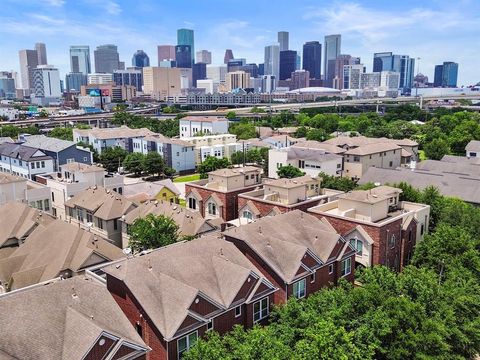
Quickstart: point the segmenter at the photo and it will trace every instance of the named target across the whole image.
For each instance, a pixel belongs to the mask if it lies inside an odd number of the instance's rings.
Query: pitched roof
[[[475,164],[480,164],[480,158],[474,157],[459,156],[449,155],[444,155],[441,160],[443,162],[452,162],[457,163],[462,162],[460,163]]]
[[[322,142],[325,143],[335,145],[341,147],[347,146],[348,148],[355,147],[378,143],[389,143],[394,144],[400,146],[418,146],[418,143],[412,140],[408,139],[391,139],[383,137],[379,138],[374,138],[362,136],[356,136],[352,137],[348,136],[339,136]]]
[[[16,158],[24,161],[37,160],[51,160],[53,159],[42,152],[42,151],[37,148],[35,148],[19,144],[11,143],[7,143],[0,144],[0,154],[12,158]],[[41,154],[38,156],[34,156],[38,152]]]
[[[102,187],[93,186],[77,194],[66,202],[65,205],[69,207],[73,207],[78,206],[94,213],[95,216],[104,220],[109,220],[121,218],[131,207],[136,207],[135,203],[129,200],[124,196],[119,194],[112,190],[106,189]]]
[[[149,214],[162,215],[172,218],[179,227],[179,230],[182,235],[195,235],[216,229],[205,219],[204,219],[198,211],[193,211],[176,204],[170,204],[170,202],[152,200],[144,203],[135,209],[126,214],[124,220],[126,224],[132,224],[136,219],[145,217]]]
[[[304,147],[298,147],[295,145],[287,149],[288,152],[287,155],[288,160],[302,159],[303,160],[309,160],[317,162],[321,162],[335,160],[341,160],[343,157],[335,153],[328,153],[325,149]]]
[[[41,224],[45,225],[55,220],[54,218],[48,214],[36,209],[30,207],[26,204],[17,202],[10,202],[0,206],[0,247],[6,244],[10,240],[14,240],[15,243],[29,235],[32,230]]]
[[[152,182],[141,182],[130,184],[125,184],[123,190],[123,195],[128,198],[132,197],[140,193],[148,194],[149,198],[150,199],[154,198],[163,188],[166,188],[176,195],[180,195],[180,192],[171,179],[165,179],[160,181]]]
[[[213,175],[226,177],[230,177],[237,176],[241,174],[249,173],[250,172],[257,171],[261,172],[262,170],[261,168],[254,166],[243,166],[245,167],[227,168],[219,169],[208,173],[209,175]]]
[[[12,289],[17,289],[57,277],[62,271],[70,270],[74,273],[81,271],[84,267],[104,262],[118,259],[124,256],[121,249],[98,236],[76,226],[58,219],[48,224],[38,226],[27,238],[23,244],[8,257],[0,260],[0,280],[4,283],[9,283],[13,280]]]
[[[416,169],[424,171],[429,171],[439,173],[448,173],[467,176],[480,176],[480,164],[474,162],[460,161],[454,162],[430,160],[424,160],[416,164]]]
[[[336,154],[343,154],[346,150],[338,146],[325,142],[320,142],[312,140],[306,140],[297,143],[291,147],[297,148],[318,149],[323,150],[327,153]]]
[[[26,182],[27,180],[27,179],[7,173],[0,172],[0,184],[6,184],[16,182]]]
[[[350,149],[345,152],[346,155],[358,155],[360,156],[372,154],[389,151],[394,150],[401,150],[402,148],[396,144],[390,143],[386,142],[388,143],[374,143],[370,144],[362,145],[358,147]]]
[[[142,348],[145,352],[148,348],[139,336],[114,300],[105,286],[84,277],[80,276],[68,280],[52,282],[46,285],[34,287],[28,290],[11,293],[0,296],[0,307],[9,311],[0,311],[0,321],[3,330],[0,339],[0,358],[26,360],[83,359],[104,333]]]
[[[158,143],[167,144],[173,144],[186,147],[192,147],[192,144],[186,141],[180,139],[172,138],[167,137],[161,134],[154,134],[156,133],[149,135],[145,136],[144,140]]]
[[[103,171],[107,171],[103,168],[99,166],[86,164],[77,162],[72,162],[70,163],[64,164],[60,166],[62,171],[74,172],[87,173]]]
[[[273,216],[264,217],[252,223],[225,230],[224,235],[243,241],[254,251],[287,283],[292,282],[295,278],[304,256],[308,251],[312,253],[323,263],[327,262],[334,248],[341,237],[321,220],[312,215],[307,214],[299,210],[295,210],[290,212]]]
[[[401,182],[406,182],[416,188],[423,189],[429,186],[437,187],[442,195],[460,198],[465,201],[476,204],[480,204],[480,176],[467,176],[449,173],[440,173],[431,171],[419,170],[412,170],[403,168],[391,169],[383,169],[370,167],[360,179],[359,184],[365,184],[369,182],[379,182],[383,184],[395,184]]]
[[[146,128],[133,129],[123,125],[117,128],[95,128],[86,130],[74,129],[74,132],[79,134],[83,136],[92,136],[98,139],[106,140],[107,139],[125,138],[142,137],[155,134],[155,133]]]
[[[466,146],[466,151],[480,152],[480,141],[476,140],[471,140]]]
[[[7,142],[13,143],[15,141],[10,137],[0,137],[0,144]]]
[[[175,335],[187,316],[191,315],[189,308],[199,296],[207,297],[222,309],[231,308],[240,290],[247,280],[254,274],[258,278],[263,279],[260,272],[233,244],[213,236],[207,236],[192,241],[179,243],[158,249],[146,255],[134,257],[104,268],[105,273],[124,282],[136,299],[165,338],[170,339]]]
[[[24,145],[29,146],[40,149],[54,152],[58,152],[66,149],[73,146],[76,146],[76,143],[72,141],[64,140],[51,137],[48,137],[44,135],[30,135],[25,137]]]

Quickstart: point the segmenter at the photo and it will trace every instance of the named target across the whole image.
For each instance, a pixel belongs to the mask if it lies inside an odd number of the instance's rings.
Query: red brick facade
[[[230,221],[236,219],[238,216],[238,196],[239,194],[251,191],[258,187],[258,185],[243,188],[232,191],[226,192],[218,190],[205,188],[204,186],[194,184],[194,183],[185,184],[185,191],[187,199],[190,192],[195,189],[201,197],[198,207],[202,216],[205,217],[207,212],[206,205],[207,199],[214,194],[222,201],[222,205],[218,204],[220,217],[225,221]],[[187,201],[187,207],[188,205],[188,199]]]
[[[295,210],[300,210],[306,212],[309,208],[325,203],[326,199],[321,199],[306,201],[296,204],[290,205],[286,205],[278,204],[271,202],[263,201],[260,199],[255,199],[252,197],[244,197],[241,195],[238,196],[238,212],[246,205],[248,201],[251,201],[259,211],[260,213],[259,217],[263,217],[268,215],[274,208],[278,208],[281,213],[284,213]],[[236,214],[240,217],[241,214]]]

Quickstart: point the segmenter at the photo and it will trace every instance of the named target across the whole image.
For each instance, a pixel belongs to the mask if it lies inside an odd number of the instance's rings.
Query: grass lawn
[[[191,174],[193,175],[180,176],[174,179],[173,182],[181,183],[182,182],[186,182],[195,181],[200,179],[200,174]]]

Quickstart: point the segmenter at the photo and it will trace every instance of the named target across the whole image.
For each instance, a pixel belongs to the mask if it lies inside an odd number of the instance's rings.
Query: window
[[[334,269],[334,268],[333,264],[330,264],[328,269],[328,273],[331,274],[333,273]]]
[[[299,298],[304,298],[306,294],[306,281],[307,280],[303,279],[299,281],[298,281],[293,284],[293,294],[296,298],[301,299]]]
[[[177,340],[178,359],[181,359],[184,353],[190,349],[196,342],[198,337],[198,332],[196,331],[183,337]]]
[[[299,160],[298,165],[299,163],[298,167],[302,169],[305,168],[305,161],[303,160]]]
[[[254,307],[253,318],[254,322],[257,322],[268,317],[269,313],[269,300],[267,296],[266,298],[265,298],[254,303]]]
[[[97,226],[99,229],[103,229],[103,220],[99,218],[97,218]]]
[[[424,233],[424,226],[425,228],[424,224],[421,224],[421,235],[425,234]]]
[[[86,215],[87,222],[92,223],[93,221],[93,217],[92,212],[88,211],[87,210]]]
[[[207,331],[209,331],[213,330],[213,319],[211,319],[207,324]]]
[[[412,241],[413,235],[412,229],[409,230],[408,241],[410,242]]]
[[[235,306],[235,318],[237,318],[241,316],[242,312],[241,306],[237,306],[236,308]]]
[[[394,234],[393,233],[389,241],[390,248],[394,248],[396,243],[396,239]]]
[[[114,230],[118,230],[118,221],[119,220],[115,219],[113,221],[114,226]]]
[[[83,210],[83,209],[78,208],[77,211],[77,219],[82,222],[84,221]]]
[[[242,217],[247,219],[252,220],[253,218],[253,214],[248,210],[244,210],[246,211],[243,211]]]
[[[137,321],[136,324],[136,330],[140,337],[143,337],[143,330],[141,325],[140,322]]]
[[[73,208],[69,207],[68,209],[68,213],[70,217],[73,217],[74,216],[73,212]]]
[[[23,166],[22,160],[19,160],[19,165],[22,166]]]
[[[353,159],[354,162],[360,162],[360,157],[358,156],[354,156]]]
[[[45,168],[45,162],[43,161],[41,161],[41,167],[44,168]]]
[[[35,169],[35,164],[33,161],[31,164],[31,168],[34,169]]]
[[[341,276],[343,277],[350,274],[351,272],[351,258],[346,258],[348,259],[344,259],[341,263]]]
[[[394,166],[393,165],[393,161],[390,161],[389,164],[390,167]]]
[[[41,162],[36,162],[36,166],[38,170],[39,169],[41,164],[39,163]]]
[[[314,271],[310,276],[310,282],[313,283],[315,282],[316,278],[316,274]]]
[[[337,169],[341,168],[342,164],[340,163],[337,164]]]
[[[118,188],[118,193],[121,194],[123,194],[123,188],[121,187]]]
[[[196,199],[192,197],[191,196],[188,200],[189,208],[192,209],[196,209]]]
[[[30,202],[30,206],[34,208],[36,207],[36,205],[35,201],[31,201],[33,202]]]
[[[208,213],[211,215],[216,215],[216,204],[211,202],[209,202],[208,205]]]
[[[51,193],[52,201],[55,202],[55,199],[54,192]]]
[[[44,205],[43,209],[46,211],[49,211],[50,209],[50,207],[49,200],[47,199],[44,200]]]
[[[363,241],[356,238],[352,238],[351,240],[350,238],[350,244],[356,251],[357,255],[362,256],[363,254]]]

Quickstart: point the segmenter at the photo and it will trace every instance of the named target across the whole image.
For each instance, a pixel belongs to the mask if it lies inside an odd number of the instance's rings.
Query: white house
[[[228,132],[229,123],[228,119],[224,117],[214,116],[188,116],[183,118],[179,120],[180,134],[180,138],[188,137],[192,137],[201,134],[205,135],[222,134],[227,134]]]
[[[7,142],[0,145],[0,171],[9,173],[29,179],[34,180],[36,175],[54,172],[54,160],[52,157],[48,156],[42,151],[36,148],[26,146],[18,144],[10,143]]]

